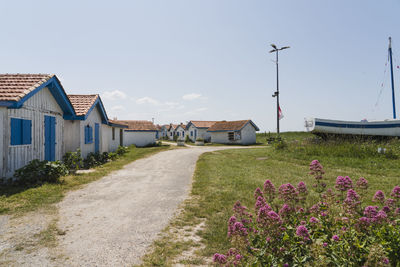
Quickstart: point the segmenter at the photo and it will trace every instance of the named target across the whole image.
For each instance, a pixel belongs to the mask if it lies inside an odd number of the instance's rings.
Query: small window
[[[234,141],[235,139],[235,137],[234,132],[228,132],[228,140],[230,141]]]
[[[177,136],[180,136],[180,134],[181,133],[177,132]]]
[[[116,128],[112,127],[112,140],[115,140],[115,129]]]
[[[85,144],[89,144],[93,143],[93,128],[91,126],[87,125],[85,128]]]
[[[184,137],[185,136],[185,132],[182,132],[182,136]]]
[[[31,144],[32,140],[32,121],[30,120],[23,119],[11,118],[11,145],[22,145]]]
[[[190,136],[193,136],[193,131],[191,131],[190,134]]]

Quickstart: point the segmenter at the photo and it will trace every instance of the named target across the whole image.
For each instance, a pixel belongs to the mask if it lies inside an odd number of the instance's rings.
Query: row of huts
[[[65,153],[80,149],[83,158],[92,152],[113,152],[120,146],[128,146],[133,144],[140,147],[154,144],[158,134],[158,130],[151,121],[135,121],[131,120],[121,121],[109,119],[99,95],[67,95],[61,83],[56,75],[40,74],[0,74],[0,178],[13,176],[14,171],[22,167],[34,159],[54,161],[61,160]]]
[[[247,145],[256,143],[256,132],[260,129],[250,120],[240,120],[238,121],[189,121],[186,125],[182,123],[165,125],[161,126],[159,136],[173,140],[175,139],[182,140],[190,139],[190,141],[194,142],[199,139],[201,139],[207,142],[223,144],[232,144]]]

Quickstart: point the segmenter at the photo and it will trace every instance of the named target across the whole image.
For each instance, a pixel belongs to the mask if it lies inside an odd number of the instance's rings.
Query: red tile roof
[[[68,95],[68,97],[74,108],[77,116],[82,116],[86,115],[95,102],[99,95],[97,94],[94,95]]]
[[[45,74],[0,74],[0,101],[18,101],[22,99],[26,95],[38,87],[45,82],[52,78],[55,75]]]
[[[116,122],[120,124],[124,124],[128,126],[128,129],[126,130],[145,131],[157,131],[157,129],[155,125],[150,121],[140,120],[117,120]]]
[[[237,131],[242,129],[246,124],[250,122],[258,132],[259,128],[250,120],[241,120],[239,121],[221,121],[217,122],[207,130],[210,131]]]
[[[208,128],[215,124],[218,121],[190,121],[190,123],[194,125],[197,128]]]
[[[178,125],[176,125],[175,129],[176,131],[176,128],[180,126],[185,130],[186,130],[186,125],[182,123]]]
[[[127,126],[127,124],[123,123],[121,123],[121,122],[117,120],[113,120],[109,119],[108,121],[113,125],[110,126],[116,126],[116,127],[120,126],[124,128],[128,127]]]

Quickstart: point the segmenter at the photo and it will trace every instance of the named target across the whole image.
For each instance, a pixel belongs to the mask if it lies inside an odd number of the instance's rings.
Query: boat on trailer
[[[392,58],[391,37],[389,37],[389,49],[388,49],[391,73],[392,96],[393,110],[393,119],[389,119],[378,121],[369,121],[365,120],[359,121],[349,121],[335,120],[316,118],[306,118],[304,126],[305,126],[307,132],[311,132],[315,134],[324,136],[329,135],[349,135],[372,136],[400,137],[400,120],[396,119],[395,99],[394,88],[393,69]]]

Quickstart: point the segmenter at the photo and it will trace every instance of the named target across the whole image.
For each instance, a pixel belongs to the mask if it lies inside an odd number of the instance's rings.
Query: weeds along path
[[[58,230],[66,234],[59,236],[59,250],[66,256],[65,265],[72,266],[129,266],[140,263],[140,259],[145,253],[147,248],[171,219],[181,202],[188,196],[191,182],[197,159],[201,153],[235,147],[193,147],[182,149],[178,149],[162,152],[147,158],[139,160],[125,166],[122,170],[112,173],[80,190],[69,193],[62,202],[58,203],[59,211]]]

